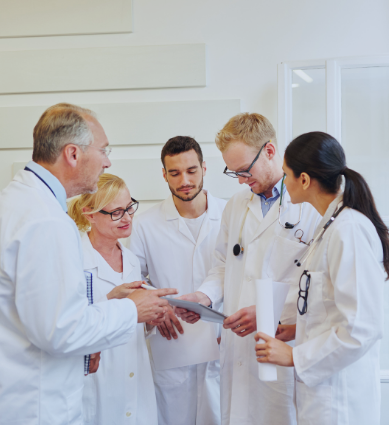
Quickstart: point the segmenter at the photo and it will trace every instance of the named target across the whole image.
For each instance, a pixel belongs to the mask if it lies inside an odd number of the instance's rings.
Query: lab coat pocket
[[[284,237],[276,236],[271,249],[267,257],[268,258],[267,275],[274,281],[288,283],[292,285],[298,286],[299,278],[301,273],[301,269],[295,265],[295,260],[301,258],[304,252],[308,248],[305,244],[293,241]]]
[[[82,387],[70,396],[66,398],[67,409],[68,415],[68,425],[83,425],[82,403],[83,391],[83,387]]]
[[[313,324],[322,323],[326,317],[327,314],[323,300],[323,272],[308,272],[311,277],[310,282],[307,299],[307,312],[305,316],[306,324],[306,328],[307,332],[310,330]]]
[[[313,387],[309,387],[302,382],[296,381],[296,400],[298,423],[300,425],[331,425],[332,389],[330,385],[320,385]]]
[[[304,252],[308,248],[305,244],[296,242],[277,235],[267,257],[268,261],[268,265],[266,271],[267,274],[273,281],[286,283],[290,285],[289,291],[283,310],[281,317],[281,323],[286,324],[292,324],[296,323],[297,311],[298,285],[300,276],[302,272],[301,268],[297,267],[294,260],[301,258]]]

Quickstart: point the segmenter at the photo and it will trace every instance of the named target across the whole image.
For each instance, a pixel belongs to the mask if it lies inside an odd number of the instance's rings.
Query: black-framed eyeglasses
[[[307,304],[308,293],[310,285],[311,276],[308,272],[308,270],[304,270],[300,278],[299,285],[299,290],[297,304],[297,308],[299,312],[300,315],[303,315],[307,313],[308,303]]]
[[[250,172],[255,163],[258,159],[261,153],[261,152],[266,145],[272,141],[270,140],[263,145],[251,164],[247,170],[236,172],[230,171],[226,171],[228,170],[227,165],[225,168],[223,172],[225,174],[230,177],[234,178],[238,178],[241,177],[248,178],[252,176]]]
[[[105,215],[110,215],[112,220],[115,221],[119,220],[123,217],[126,212],[130,215],[134,214],[138,208],[139,204],[140,203],[133,198],[131,198],[132,202],[132,204],[125,209],[117,209],[111,212],[103,211],[105,210],[100,210],[99,212]]]

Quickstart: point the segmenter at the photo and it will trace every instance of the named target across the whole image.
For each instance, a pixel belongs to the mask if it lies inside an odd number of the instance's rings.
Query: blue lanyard
[[[55,193],[54,192],[51,188],[39,175],[29,168],[27,167],[25,167],[24,170],[31,172],[35,175],[48,187],[55,197],[56,197]]]

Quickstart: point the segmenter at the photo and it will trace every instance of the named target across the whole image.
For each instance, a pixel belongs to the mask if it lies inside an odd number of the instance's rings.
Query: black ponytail
[[[368,185],[364,178],[354,170],[347,168],[344,150],[337,140],[328,134],[321,132],[310,132],[297,137],[289,144],[285,152],[285,160],[286,164],[293,172],[295,177],[299,177],[303,172],[307,173],[310,177],[316,179],[324,191],[328,193],[335,194],[339,191],[342,181],[342,174],[345,179],[345,184],[343,196],[343,205],[356,210],[365,215],[374,225],[381,241],[384,255],[383,264],[389,280],[389,232],[378,212],[372,194]]]

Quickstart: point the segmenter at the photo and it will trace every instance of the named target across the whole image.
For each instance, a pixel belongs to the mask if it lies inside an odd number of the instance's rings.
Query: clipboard
[[[202,304],[188,301],[165,297],[160,297],[167,300],[170,305],[188,310],[188,311],[192,311],[200,315],[201,320],[208,322],[212,322],[220,324],[223,324],[224,320],[229,316],[224,315],[224,314],[217,311]]]

